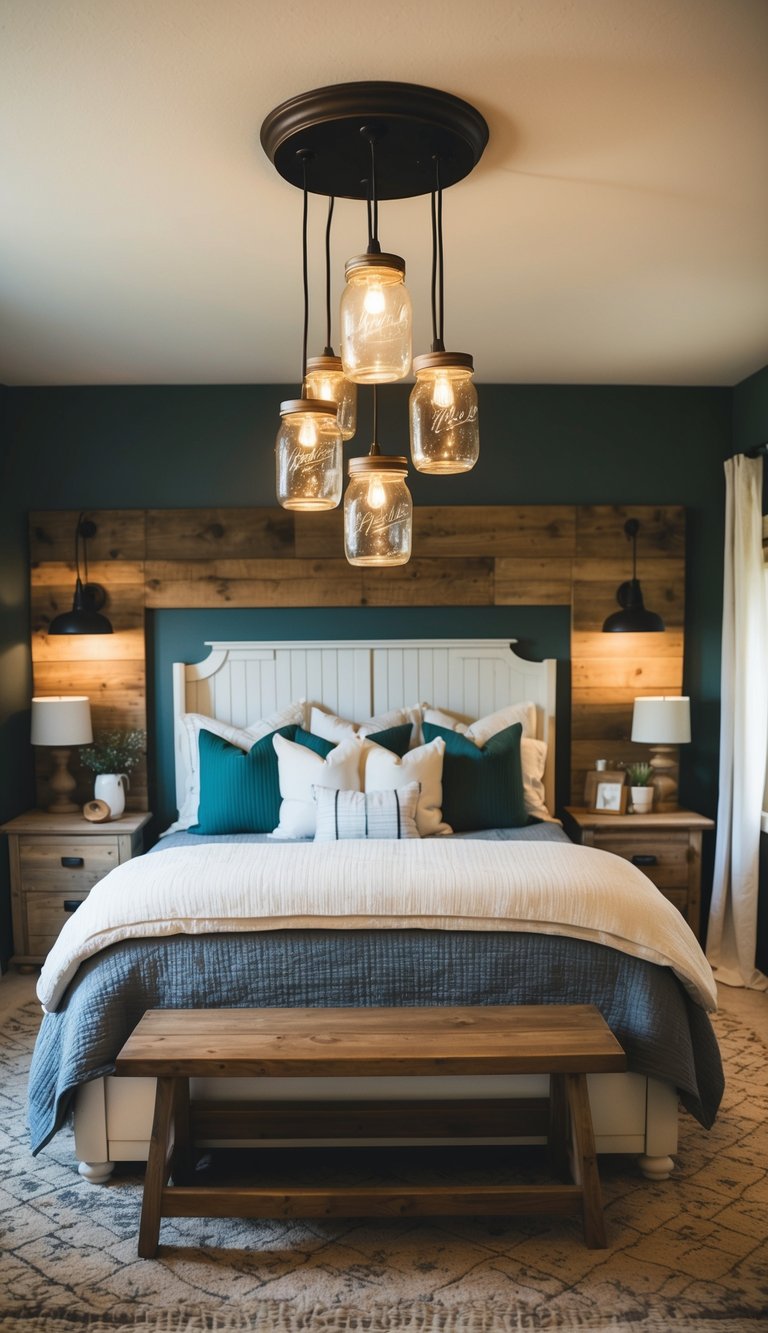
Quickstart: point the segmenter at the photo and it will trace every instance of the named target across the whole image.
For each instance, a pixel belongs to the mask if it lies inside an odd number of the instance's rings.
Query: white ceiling
[[[349,80],[392,79],[441,87],[475,104],[490,124],[490,144],[472,176],[446,192],[446,347],[473,352],[479,380],[488,382],[734,384],[768,362],[768,4],[762,0],[378,0],[0,0],[0,381],[11,385],[296,382],[301,361],[301,196],[278,175],[259,147],[260,122],[274,105],[307,89]],[[405,256],[415,309],[415,351],[429,350],[430,205],[427,198],[380,206],[382,246]],[[309,354],[323,350],[323,202],[316,198],[311,212],[313,313]],[[363,205],[339,201],[333,245],[336,268],[367,242]]]

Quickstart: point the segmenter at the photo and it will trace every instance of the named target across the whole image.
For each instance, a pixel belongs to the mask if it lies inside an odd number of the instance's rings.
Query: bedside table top
[[[614,828],[659,829],[709,830],[715,827],[714,821],[707,817],[682,808],[668,811],[659,811],[648,814],[639,814],[629,813],[619,814],[594,812],[583,808],[573,807],[565,807],[565,813],[582,829],[596,828],[607,829]]]
[[[77,812],[69,814],[53,814],[43,810],[31,810],[1,825],[0,832],[11,834],[33,834],[77,836],[88,836],[125,833],[133,834],[146,825],[152,816],[150,812],[127,812],[118,818],[100,823],[93,823],[85,819],[83,815]]]

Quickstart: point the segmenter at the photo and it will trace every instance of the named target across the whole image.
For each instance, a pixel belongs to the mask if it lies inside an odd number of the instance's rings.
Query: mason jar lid
[[[370,254],[366,253],[351,257],[345,263],[345,278],[349,277],[353,272],[372,267],[387,268],[400,272],[403,277],[405,276],[405,260],[400,256],[388,253]]]
[[[468,370],[474,374],[473,358],[471,354],[460,352],[430,352],[413,357],[412,370],[417,374],[421,371],[431,369],[451,369]]]
[[[348,471],[350,478],[374,472],[385,472],[407,474],[408,461],[404,456],[374,455],[368,455],[351,458],[348,465]]]
[[[285,416],[290,414],[307,413],[315,413],[327,415],[337,418],[338,408],[335,402],[326,400],[301,398],[303,399],[285,400],[280,405],[280,415]]]
[[[342,361],[340,356],[333,356],[324,355],[308,358],[306,364],[307,374],[313,371],[342,372]]]

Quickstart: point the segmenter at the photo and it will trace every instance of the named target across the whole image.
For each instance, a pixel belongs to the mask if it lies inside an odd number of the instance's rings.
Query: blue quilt
[[[686,1108],[707,1128],[712,1124],[722,1095],[723,1077],[718,1047],[708,1016],[691,1001],[671,971],[587,941],[546,935],[415,930],[299,930],[201,936],[177,936],[115,944],[81,966],[57,1012],[45,1015],[34,1051],[29,1082],[29,1125],[32,1150],[37,1153],[62,1125],[78,1084],[111,1073],[117,1053],[147,1008],[381,1006],[570,1003],[595,1003],[626,1050],[629,1069],[674,1083]],[[530,837],[565,837],[559,829],[538,825],[516,833]],[[194,835],[178,834],[162,841],[160,847],[191,840]]]

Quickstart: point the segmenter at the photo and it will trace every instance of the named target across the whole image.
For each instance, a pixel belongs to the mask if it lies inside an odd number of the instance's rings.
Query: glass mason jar
[[[351,565],[368,566],[392,566],[407,563],[411,553],[412,527],[412,501],[405,479],[407,472],[407,460],[403,457],[370,455],[349,460],[349,484],[345,495],[344,512],[345,554]]]
[[[404,284],[405,262],[398,256],[386,254],[371,255],[365,254],[350,258],[345,267],[346,286],[342,295],[340,317],[342,364],[346,377],[357,383],[385,383],[404,378],[410,371],[412,355],[412,314],[410,297]]]
[[[472,379],[474,368],[470,354],[437,352],[416,356],[413,362],[416,381],[409,400],[411,450],[414,466],[421,472],[440,474],[454,474],[468,471],[476,464],[479,453],[478,400]]]
[[[343,441],[351,439],[356,432],[357,385],[344,376],[341,357],[325,355],[308,359],[304,383],[304,392],[306,397],[335,403],[337,407],[339,428]]]
[[[281,423],[276,440],[276,481],[278,501],[284,508],[309,511],[327,510],[338,506],[342,492],[342,439],[337,422],[335,403],[309,399],[300,399],[281,402]]]

